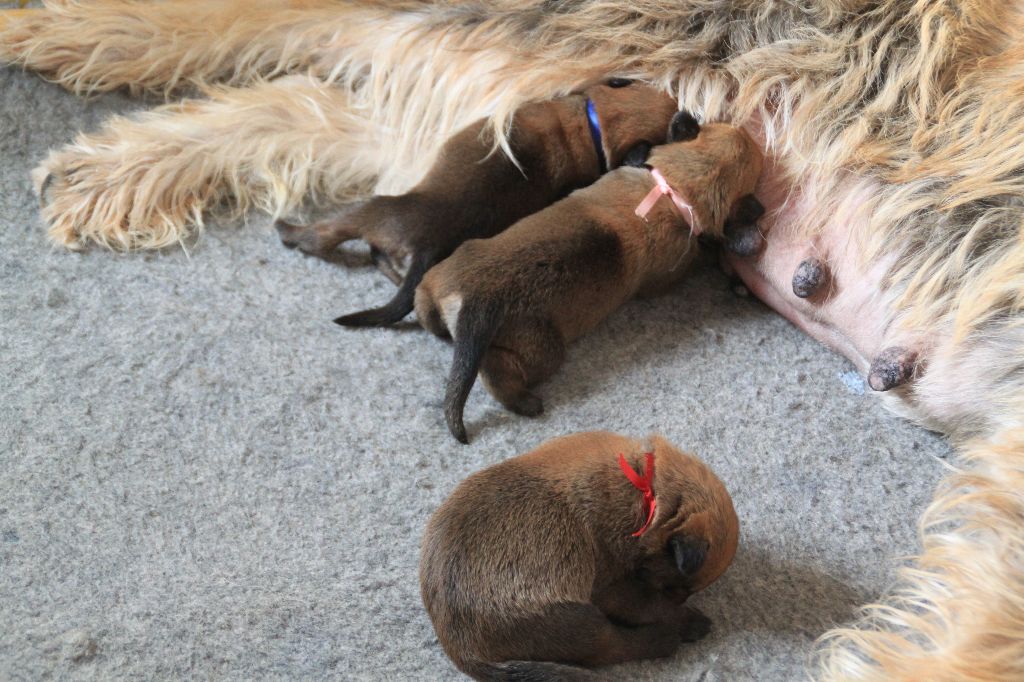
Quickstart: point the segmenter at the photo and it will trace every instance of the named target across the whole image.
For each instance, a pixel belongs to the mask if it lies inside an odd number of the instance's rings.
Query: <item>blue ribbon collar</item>
[[[588,98],[587,103],[587,114],[590,133],[597,153],[601,174],[607,172],[608,168],[602,141],[602,135],[599,120],[594,102]]]

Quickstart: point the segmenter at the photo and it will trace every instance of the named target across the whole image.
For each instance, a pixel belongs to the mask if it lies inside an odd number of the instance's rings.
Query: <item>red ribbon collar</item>
[[[640,476],[627,462],[624,455],[620,453],[618,461],[621,470],[632,485],[642,493],[643,499],[643,510],[647,518],[641,528],[632,534],[633,537],[641,536],[648,528],[654,517],[656,506],[656,501],[652,487],[654,466],[654,453],[645,453],[645,471],[644,476]]]

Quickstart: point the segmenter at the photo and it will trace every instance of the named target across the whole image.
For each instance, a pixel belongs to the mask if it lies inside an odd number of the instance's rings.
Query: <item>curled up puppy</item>
[[[718,122],[701,127],[693,117],[681,111],[672,119],[667,144],[653,149],[644,167],[621,167],[543,211],[527,217],[494,238],[467,241],[448,258],[429,271],[416,293],[415,308],[420,323],[435,334],[454,338],[454,360],[446,387],[445,414],[449,429],[460,442],[468,442],[462,410],[479,371],[487,390],[508,409],[526,416],[538,415],[544,406],[529,388],[551,376],[562,364],[567,343],[586,333],[635,294],[654,294],[681,278],[698,253],[697,234],[722,238],[725,221],[754,220],[763,212],[753,193],[764,161],[758,147],[741,129]]]
[[[671,656],[681,643],[701,639],[711,628],[706,616],[684,604],[689,596],[713,583],[733,561],[740,532],[732,501],[724,485],[705,464],[655,436],[646,444],[607,432],[590,432],[550,440],[533,451],[480,471],[463,481],[430,520],[423,541],[420,568],[421,593],[442,647],[460,670],[479,680],[591,679],[586,668],[640,659]]]
[[[492,237],[525,216],[542,209],[577,188],[589,185],[607,170],[623,164],[638,145],[643,149],[665,142],[665,131],[676,109],[675,99],[657,89],[623,79],[612,79],[581,93],[521,107],[514,118],[508,141],[519,166],[486,139],[487,121],[479,121],[448,139],[432,169],[420,183],[403,196],[379,196],[347,205],[337,216],[302,227],[279,220],[276,226],[284,244],[315,255],[327,255],[345,240],[365,239],[379,268],[401,286],[392,300],[381,307],[340,317],[336,322],[348,326],[380,326],[396,323],[412,311],[415,289],[428,269],[447,256],[466,239]]]

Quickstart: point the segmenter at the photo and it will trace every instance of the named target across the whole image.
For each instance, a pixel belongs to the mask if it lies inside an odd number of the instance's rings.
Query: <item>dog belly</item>
[[[768,212],[760,222],[760,229],[767,235],[764,250],[753,258],[726,253],[727,262],[753,294],[811,336],[849,359],[862,371],[866,371],[873,357],[880,351],[886,316],[880,304],[880,286],[885,267],[881,262],[866,270],[858,265],[851,237],[858,228],[855,218],[836,216],[820,234],[808,239],[800,235],[795,228],[804,212],[810,208],[807,195],[789,194],[786,188],[769,180],[757,191]],[[810,259],[817,259],[826,265],[825,280],[815,294],[804,299],[794,293],[793,279],[801,263]]]
[[[828,219],[822,230],[808,238],[798,227],[806,215],[815,208],[816,194],[813,184],[792,191],[767,164],[757,195],[768,211],[759,224],[766,238],[763,250],[757,256],[745,257],[730,253],[725,254],[726,268],[735,272],[753,294],[815,339],[848,358],[863,375],[874,374],[873,363],[894,348],[907,349],[912,355],[924,351],[922,341],[892,327],[894,296],[882,288],[885,277],[897,257],[895,250],[872,262],[863,262],[859,245],[868,227],[867,217],[854,211],[837,213]],[[858,180],[849,182],[842,206],[856,207],[877,188]],[[819,277],[811,288],[801,274],[808,268]],[[923,366],[920,358],[915,357],[913,368]]]

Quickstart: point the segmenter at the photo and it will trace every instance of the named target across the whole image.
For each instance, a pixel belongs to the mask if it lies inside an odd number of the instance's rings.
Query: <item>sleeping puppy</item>
[[[642,149],[665,142],[665,129],[676,110],[675,99],[658,90],[623,79],[613,79],[579,94],[525,106],[515,115],[509,141],[520,170],[503,151],[492,152],[492,144],[486,139],[487,121],[479,121],[453,136],[442,149],[439,158],[425,178],[406,195],[380,196],[351,204],[336,217],[302,227],[278,221],[277,227],[284,244],[315,255],[326,255],[344,241],[360,238],[368,242],[376,265],[401,286],[392,300],[384,306],[338,318],[337,323],[349,326],[380,326],[398,322],[412,310],[415,290],[426,271],[467,239],[493,236],[526,216],[549,205],[575,189],[590,184],[609,168],[619,167],[637,145]]]
[[[669,144],[652,149],[647,168],[622,167],[539,213],[531,215],[492,239],[467,241],[447,259],[429,271],[416,293],[415,306],[420,323],[435,334],[454,338],[454,359],[445,394],[445,418],[453,435],[464,444],[467,440],[462,411],[478,371],[491,394],[508,409],[530,417],[542,412],[542,401],[528,389],[553,374],[563,361],[566,344],[590,330],[634,294],[653,294],[680,279],[698,252],[697,233],[721,238],[725,222],[755,221],[763,211],[752,193],[761,171],[762,153],[741,129],[720,123],[700,127],[691,115],[681,111],[671,120]]]
[[[708,632],[711,622],[698,611],[684,606],[687,597],[714,582],[732,562],[738,544],[738,522],[730,495],[707,465],[654,436],[648,445],[607,432],[590,432],[555,439],[528,453],[477,472],[461,483],[430,520],[423,540],[420,567],[421,594],[442,647],[458,668],[478,680],[512,679],[525,680],[590,678],[587,671],[572,666],[590,667],[671,655],[681,643],[700,639]]]

